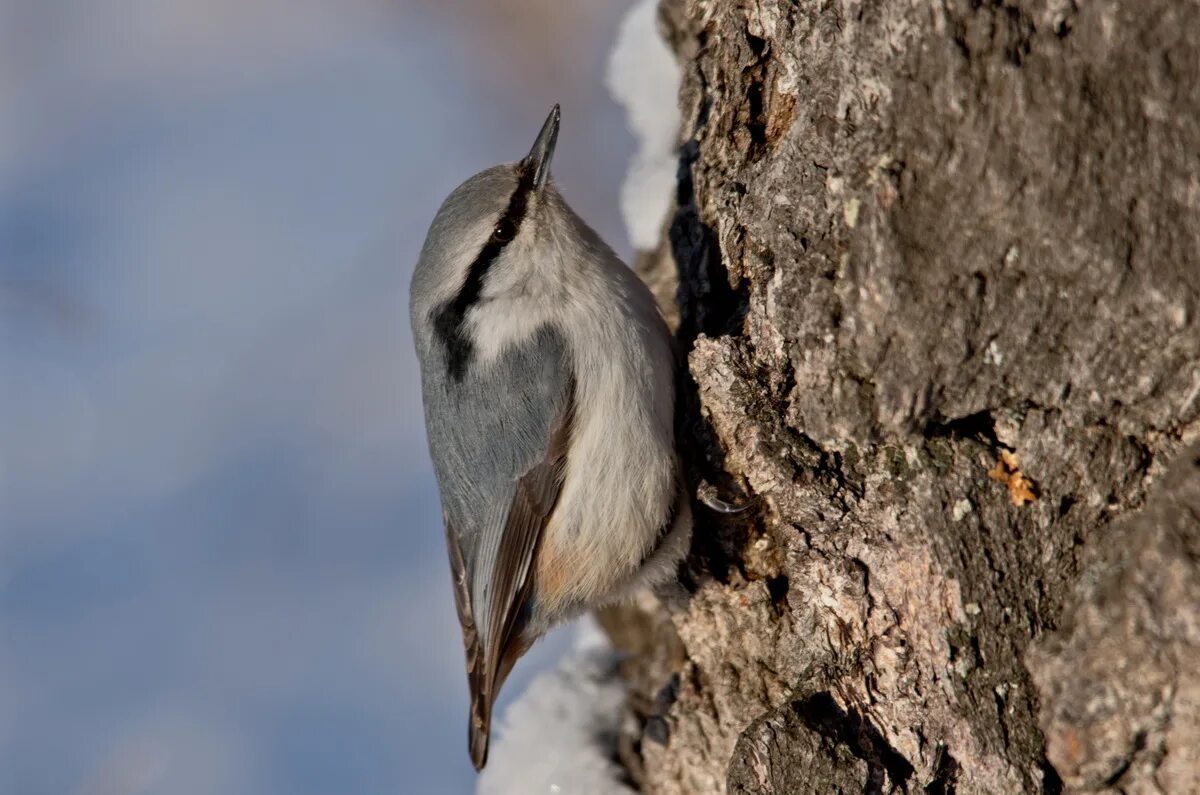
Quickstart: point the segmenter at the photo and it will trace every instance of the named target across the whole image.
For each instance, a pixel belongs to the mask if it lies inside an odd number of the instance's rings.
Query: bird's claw
[[[696,498],[704,505],[715,512],[727,515],[734,515],[742,513],[749,509],[756,500],[752,498],[739,505],[719,498],[717,488],[706,480],[702,480],[697,487]]]

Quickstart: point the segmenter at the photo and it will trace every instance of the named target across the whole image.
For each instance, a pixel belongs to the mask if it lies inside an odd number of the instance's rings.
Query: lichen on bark
[[[720,516],[702,510],[681,591],[608,616],[634,693],[624,755],[642,790],[653,793],[930,792],[1183,791],[1197,782],[1200,694],[1197,575],[1200,474],[1186,445],[1200,430],[1200,3],[1159,0],[778,2],[663,0],[659,21],[684,70],[677,207],[659,253],[644,259],[650,283],[667,288],[677,273],[680,340],[686,353],[680,443],[693,482],[705,479],[753,506],[742,515]]]

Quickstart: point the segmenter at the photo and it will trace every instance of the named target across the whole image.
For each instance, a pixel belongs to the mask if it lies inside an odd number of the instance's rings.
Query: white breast
[[[543,323],[552,322],[565,334],[572,354],[576,391],[575,416],[563,489],[556,509],[543,536],[537,563],[540,601],[561,605],[595,602],[626,582],[651,550],[672,509],[677,475],[673,434],[674,388],[672,355],[668,332],[647,289],[627,267],[606,251],[570,251],[572,262],[543,262],[519,272],[503,270],[487,290],[487,298],[471,311],[469,321],[481,364],[498,355],[507,345],[530,337]],[[516,249],[513,256],[530,253]],[[569,252],[555,249],[557,257]]]

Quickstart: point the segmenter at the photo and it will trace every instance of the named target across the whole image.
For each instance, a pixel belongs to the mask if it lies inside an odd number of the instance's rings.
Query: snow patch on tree
[[[608,65],[607,84],[612,97],[625,109],[628,126],[639,144],[622,186],[620,202],[622,216],[631,242],[637,250],[651,250],[658,245],[663,221],[670,207],[677,171],[677,133],[680,123],[678,102],[680,70],[671,51],[658,33],[656,22],[657,0],[642,0],[624,16]]]
[[[589,616],[580,622],[574,645],[555,668],[536,677],[527,690],[510,705],[498,726],[489,761],[478,782],[478,795],[529,795],[583,793],[602,795],[628,795],[635,792],[623,783],[624,771],[616,761],[615,745],[627,690],[617,671],[617,655],[597,623]]]

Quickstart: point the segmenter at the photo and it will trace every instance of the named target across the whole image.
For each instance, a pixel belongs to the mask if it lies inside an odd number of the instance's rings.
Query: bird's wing
[[[461,382],[445,374],[444,364],[436,359],[423,361],[426,417],[432,455],[441,493],[456,601],[463,632],[472,702],[471,755],[478,768],[485,759],[491,704],[511,665],[525,650],[520,637],[528,606],[532,564],[544,527],[559,497],[573,416],[573,378],[567,349],[560,333],[546,326],[527,342],[513,346],[492,363],[468,368]]]

